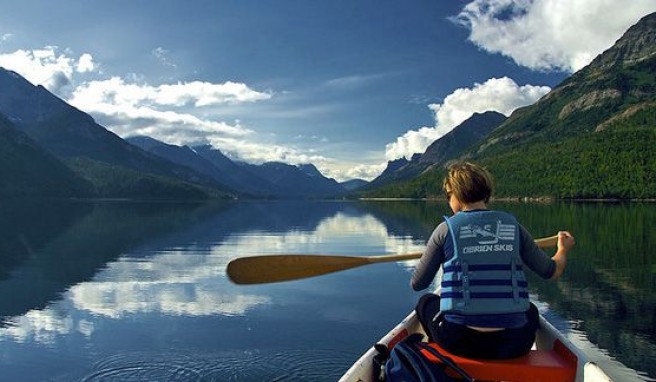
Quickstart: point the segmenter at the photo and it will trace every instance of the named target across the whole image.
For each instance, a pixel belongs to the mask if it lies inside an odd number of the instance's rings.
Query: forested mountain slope
[[[600,55],[587,66],[570,77],[536,103],[515,111],[509,119],[473,148],[461,154],[460,158],[476,161],[488,167],[496,178],[498,197],[546,196],[568,198],[656,198],[656,13],[645,17],[632,27],[609,49]],[[407,197],[429,197],[441,195],[441,181],[446,170],[441,166],[408,182],[395,184],[372,192],[368,196]]]

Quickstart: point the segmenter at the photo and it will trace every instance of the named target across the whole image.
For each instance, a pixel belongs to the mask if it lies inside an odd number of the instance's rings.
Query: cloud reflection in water
[[[173,249],[141,250],[126,253],[116,261],[110,262],[89,281],[74,285],[57,300],[42,310],[32,310],[22,316],[10,318],[4,328],[0,328],[0,339],[5,337],[21,343],[29,339],[42,343],[50,343],[59,335],[67,335],[77,332],[89,337],[95,330],[94,322],[100,317],[118,319],[137,314],[157,314],[173,316],[243,315],[257,306],[272,304],[271,298],[228,282],[225,272],[228,261],[236,257],[262,254],[285,253],[326,253],[350,255],[378,255],[421,251],[424,243],[417,243],[410,237],[397,237],[389,235],[385,225],[371,215],[352,216],[338,211],[335,215],[324,219],[312,230],[293,229],[285,232],[257,230],[230,235],[218,243],[190,245]]]

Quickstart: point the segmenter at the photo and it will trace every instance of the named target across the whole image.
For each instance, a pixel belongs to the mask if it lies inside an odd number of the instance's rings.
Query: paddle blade
[[[348,269],[370,263],[368,257],[318,255],[271,255],[267,256],[257,256],[238,258],[229,262],[227,268],[227,274],[231,281],[237,284],[251,284],[268,283],[293,280],[321,275]]]

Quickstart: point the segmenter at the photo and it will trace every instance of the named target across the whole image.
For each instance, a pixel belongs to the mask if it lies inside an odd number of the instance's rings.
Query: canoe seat
[[[573,355],[561,344],[557,344],[553,350],[531,350],[528,354],[518,358],[503,360],[481,360],[459,357],[448,352],[433,342],[428,345],[450,358],[477,381],[542,382],[559,382],[574,381],[576,376],[576,358],[572,359]],[[425,356],[434,362],[442,363],[426,350],[422,350]]]

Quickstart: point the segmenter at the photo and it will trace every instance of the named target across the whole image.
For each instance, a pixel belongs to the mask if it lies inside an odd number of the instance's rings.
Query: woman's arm
[[[418,263],[412,276],[411,283],[413,290],[418,291],[428,288],[432,282],[444,259],[444,254],[442,249],[445,239],[448,234],[448,228],[445,223],[441,223],[434,231],[428,241],[424,252]]]

